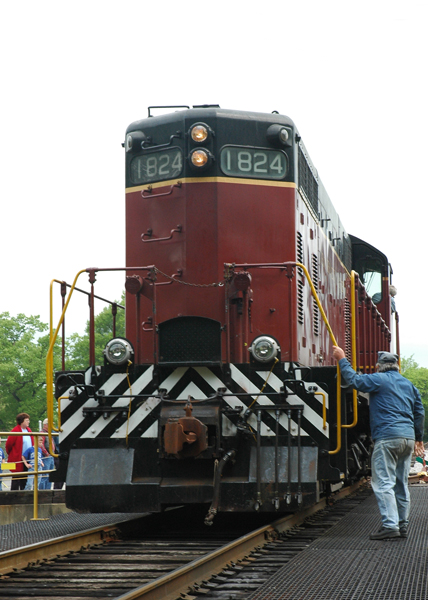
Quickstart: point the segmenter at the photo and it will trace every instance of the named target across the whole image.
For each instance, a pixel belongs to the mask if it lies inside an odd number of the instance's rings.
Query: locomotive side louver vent
[[[298,181],[299,188],[302,192],[317,216],[319,212],[318,189],[318,183],[314,175],[303,151],[300,145],[299,150],[298,170],[299,168]]]
[[[207,318],[194,316],[186,316],[171,319],[160,323],[158,327],[159,339],[159,364],[178,364],[183,363],[197,365],[211,365],[221,363],[221,326],[220,322]]]
[[[352,339],[351,334],[351,312],[350,303],[348,299],[349,298],[345,298],[344,305],[344,310],[345,332],[345,353],[348,360],[351,361],[352,350],[351,339]]]
[[[303,291],[304,284],[303,275],[303,271],[299,267],[298,271],[297,286],[297,318],[299,323],[303,325],[304,319],[304,314]],[[301,232],[297,232],[297,261],[303,265],[303,255],[304,257],[303,248],[303,240]]]
[[[316,255],[312,253],[312,282],[318,294],[319,286],[319,274],[318,259]],[[313,330],[315,335],[319,336],[319,310],[318,305],[314,297],[312,297],[313,307]]]

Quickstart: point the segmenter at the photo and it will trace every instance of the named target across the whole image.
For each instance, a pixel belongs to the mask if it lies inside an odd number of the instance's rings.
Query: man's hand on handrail
[[[345,353],[342,348],[341,348],[337,346],[333,346],[333,357],[338,361],[339,361],[343,358],[345,358]]]

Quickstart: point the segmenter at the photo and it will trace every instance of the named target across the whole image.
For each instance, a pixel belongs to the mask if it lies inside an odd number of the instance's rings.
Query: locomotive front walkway
[[[370,540],[369,535],[380,528],[380,517],[375,498],[372,494],[277,572],[275,576],[250,596],[249,600],[424,600],[428,598],[428,485],[412,485],[410,489],[412,502],[408,538],[379,541]]]

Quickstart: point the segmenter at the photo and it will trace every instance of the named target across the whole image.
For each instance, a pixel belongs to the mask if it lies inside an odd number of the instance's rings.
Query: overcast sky
[[[424,301],[427,297],[426,255],[428,187],[425,181],[428,131],[427,49],[427,0],[387,1],[306,0],[258,2],[157,2],[41,1],[1,2],[0,7],[1,94],[0,129],[0,194],[2,206],[2,242],[0,312],[33,314],[48,322],[49,285],[52,278],[71,281],[79,270],[91,266],[124,266],[124,131],[131,122],[147,117],[147,106],[215,103],[224,108],[268,112],[275,110],[292,118],[347,231],[383,250],[393,266],[397,308],[400,315],[402,354],[428,367]],[[124,276],[99,275],[99,294],[119,298]],[[80,329],[87,315],[83,304],[69,317],[69,332]]]

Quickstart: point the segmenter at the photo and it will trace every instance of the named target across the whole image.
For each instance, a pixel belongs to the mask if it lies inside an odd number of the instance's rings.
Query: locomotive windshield
[[[373,299],[375,303],[379,302],[381,300],[382,288],[382,274],[379,269],[379,271],[366,271],[363,276],[363,282],[367,292]]]
[[[178,147],[173,147],[157,152],[153,152],[137,156],[131,161],[130,170],[132,182],[136,184],[150,183],[179,177],[182,171],[183,163],[182,152]]]
[[[224,174],[237,177],[264,179],[272,179],[279,180],[284,178],[288,171],[287,156],[282,151],[234,146],[227,146],[222,149],[220,159],[220,167]]]

